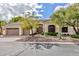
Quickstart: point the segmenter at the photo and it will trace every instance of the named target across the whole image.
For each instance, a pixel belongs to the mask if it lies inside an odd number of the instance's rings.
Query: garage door
[[[19,28],[7,28],[6,30],[6,34],[9,35],[19,35]]]

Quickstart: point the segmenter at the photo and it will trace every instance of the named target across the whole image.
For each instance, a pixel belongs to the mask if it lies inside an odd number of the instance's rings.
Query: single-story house
[[[21,24],[18,22],[14,23],[7,24],[7,25],[3,27],[3,35],[26,35],[31,33],[31,31],[29,30],[25,30],[21,28]],[[39,28],[33,30],[35,34],[36,33],[49,32],[59,32],[59,26],[58,26],[54,24],[51,23],[53,22],[42,20],[41,20],[39,24]],[[61,33],[62,32],[64,34],[74,34],[75,33],[72,27],[66,26],[67,27],[62,27]]]

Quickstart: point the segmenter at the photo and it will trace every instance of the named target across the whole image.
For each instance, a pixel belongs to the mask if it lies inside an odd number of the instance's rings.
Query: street
[[[47,44],[43,43],[39,44],[40,43],[36,44],[32,43],[30,45],[30,43],[16,42],[0,42],[0,56],[79,56],[79,45],[71,44]]]

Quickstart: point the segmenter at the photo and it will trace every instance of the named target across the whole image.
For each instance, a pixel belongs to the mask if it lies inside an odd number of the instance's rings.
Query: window
[[[68,32],[68,27],[62,27],[62,32]]]

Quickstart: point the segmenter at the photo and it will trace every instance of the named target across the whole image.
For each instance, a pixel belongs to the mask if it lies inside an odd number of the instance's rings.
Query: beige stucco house
[[[3,26],[3,35],[26,35],[31,34],[31,31],[29,30],[25,30],[21,28],[21,24],[18,22],[14,23],[7,24],[6,26]],[[59,32],[59,26],[56,25],[49,21],[41,20],[39,23],[40,27],[39,25],[39,28],[35,29],[33,29],[33,32],[36,33],[49,32]],[[72,27],[66,26],[67,27],[62,27],[61,33],[64,34],[75,34],[75,33]]]

